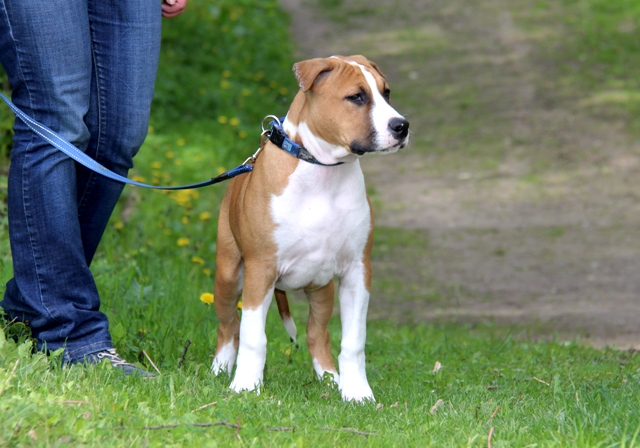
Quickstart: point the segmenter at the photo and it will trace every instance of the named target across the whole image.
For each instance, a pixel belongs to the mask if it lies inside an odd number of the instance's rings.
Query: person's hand
[[[174,17],[183,13],[187,5],[188,0],[163,0],[162,7],[162,16],[168,18]]]

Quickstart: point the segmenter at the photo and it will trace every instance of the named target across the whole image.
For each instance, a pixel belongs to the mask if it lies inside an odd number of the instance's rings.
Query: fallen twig
[[[518,405],[521,400],[523,396],[523,395],[522,391],[521,391],[518,396],[517,400],[515,404]]]
[[[178,369],[180,369],[184,363],[187,351],[191,343],[192,342],[188,339],[186,343],[180,360],[178,365]]]
[[[239,429],[238,425],[225,421],[220,421],[216,422],[197,423],[187,424],[173,424],[152,426],[148,426],[140,428],[131,428],[120,426],[114,429],[121,430],[134,429],[151,430],[170,429],[183,426],[204,427],[221,426],[225,426],[234,428]]]
[[[209,403],[201,406],[191,411],[192,413],[198,411],[202,410],[208,407],[213,406],[217,404],[217,400],[216,402]]]
[[[346,427],[340,428],[323,427],[318,429],[328,431],[346,432],[360,435],[369,436],[377,436],[377,434],[364,432],[356,429]]]
[[[16,317],[15,317],[3,327],[3,330],[5,330],[12,324],[16,322],[18,318]]]
[[[496,409],[494,411],[490,418],[490,420],[494,418],[498,413],[501,407],[501,405],[498,405]]]
[[[157,373],[161,375],[161,372],[150,357],[146,352],[145,350],[142,350],[142,352],[147,359],[157,372]]]
[[[550,384],[549,383],[542,380],[534,376],[535,377],[531,377],[535,380],[541,383],[547,385],[545,386],[550,386]]]
[[[488,444],[488,448],[492,448],[492,436],[494,432],[494,428],[493,425],[490,429],[488,436],[487,442]]]
[[[19,363],[20,359],[17,359],[12,369],[10,376],[11,377],[15,374],[17,367]]]
[[[274,428],[267,428],[267,430],[272,431],[295,431],[295,428],[293,427],[276,427]]]

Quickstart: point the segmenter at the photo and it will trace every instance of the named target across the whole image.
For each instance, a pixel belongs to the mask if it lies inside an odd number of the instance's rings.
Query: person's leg
[[[76,350],[89,353],[112,347],[106,316],[99,311],[98,293],[85,259],[78,216],[75,163],[31,132],[18,120],[15,124],[8,187],[9,228],[15,278],[9,282],[1,305],[8,314],[29,321],[34,337],[50,351],[66,346],[64,361],[71,361],[70,352]],[[81,149],[86,149],[90,134],[83,120],[89,108],[92,63],[88,13],[86,3],[78,1],[61,4],[45,0],[0,0],[0,61],[6,70],[13,88],[12,99],[16,105]]]
[[[161,34],[161,2],[154,0],[107,2],[100,0],[89,0],[89,15],[91,30],[94,69],[91,107],[85,120],[91,133],[91,137],[87,153],[103,165],[117,173],[126,176],[128,171],[133,165],[133,158],[142,144],[148,130],[150,110],[158,64]],[[86,261],[90,264],[113,209],[123,188],[122,184],[112,181],[78,166],[78,188],[79,216]]]

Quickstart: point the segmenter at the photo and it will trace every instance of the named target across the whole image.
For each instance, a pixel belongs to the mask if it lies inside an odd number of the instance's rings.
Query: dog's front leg
[[[366,318],[369,299],[370,277],[370,264],[368,260],[363,263],[354,263],[340,279],[339,295],[342,332],[341,352],[338,358],[339,366],[339,387],[343,400],[352,401],[375,400],[367,379],[365,365]]]
[[[235,376],[230,387],[237,392],[244,390],[255,390],[259,393],[263,378],[263,374],[266,358],[267,340],[265,330],[267,313],[274,293],[275,283],[275,273],[271,275],[267,274],[271,269],[262,265],[255,266],[248,263],[245,266],[245,279],[243,291],[243,308],[240,326],[240,334]]]

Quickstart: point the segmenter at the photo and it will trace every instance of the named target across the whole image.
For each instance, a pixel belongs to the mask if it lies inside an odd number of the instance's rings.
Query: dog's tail
[[[286,292],[275,288],[275,296],[278,308],[283,324],[293,343],[298,347],[297,340],[296,342],[297,331],[296,326],[290,313]]]

